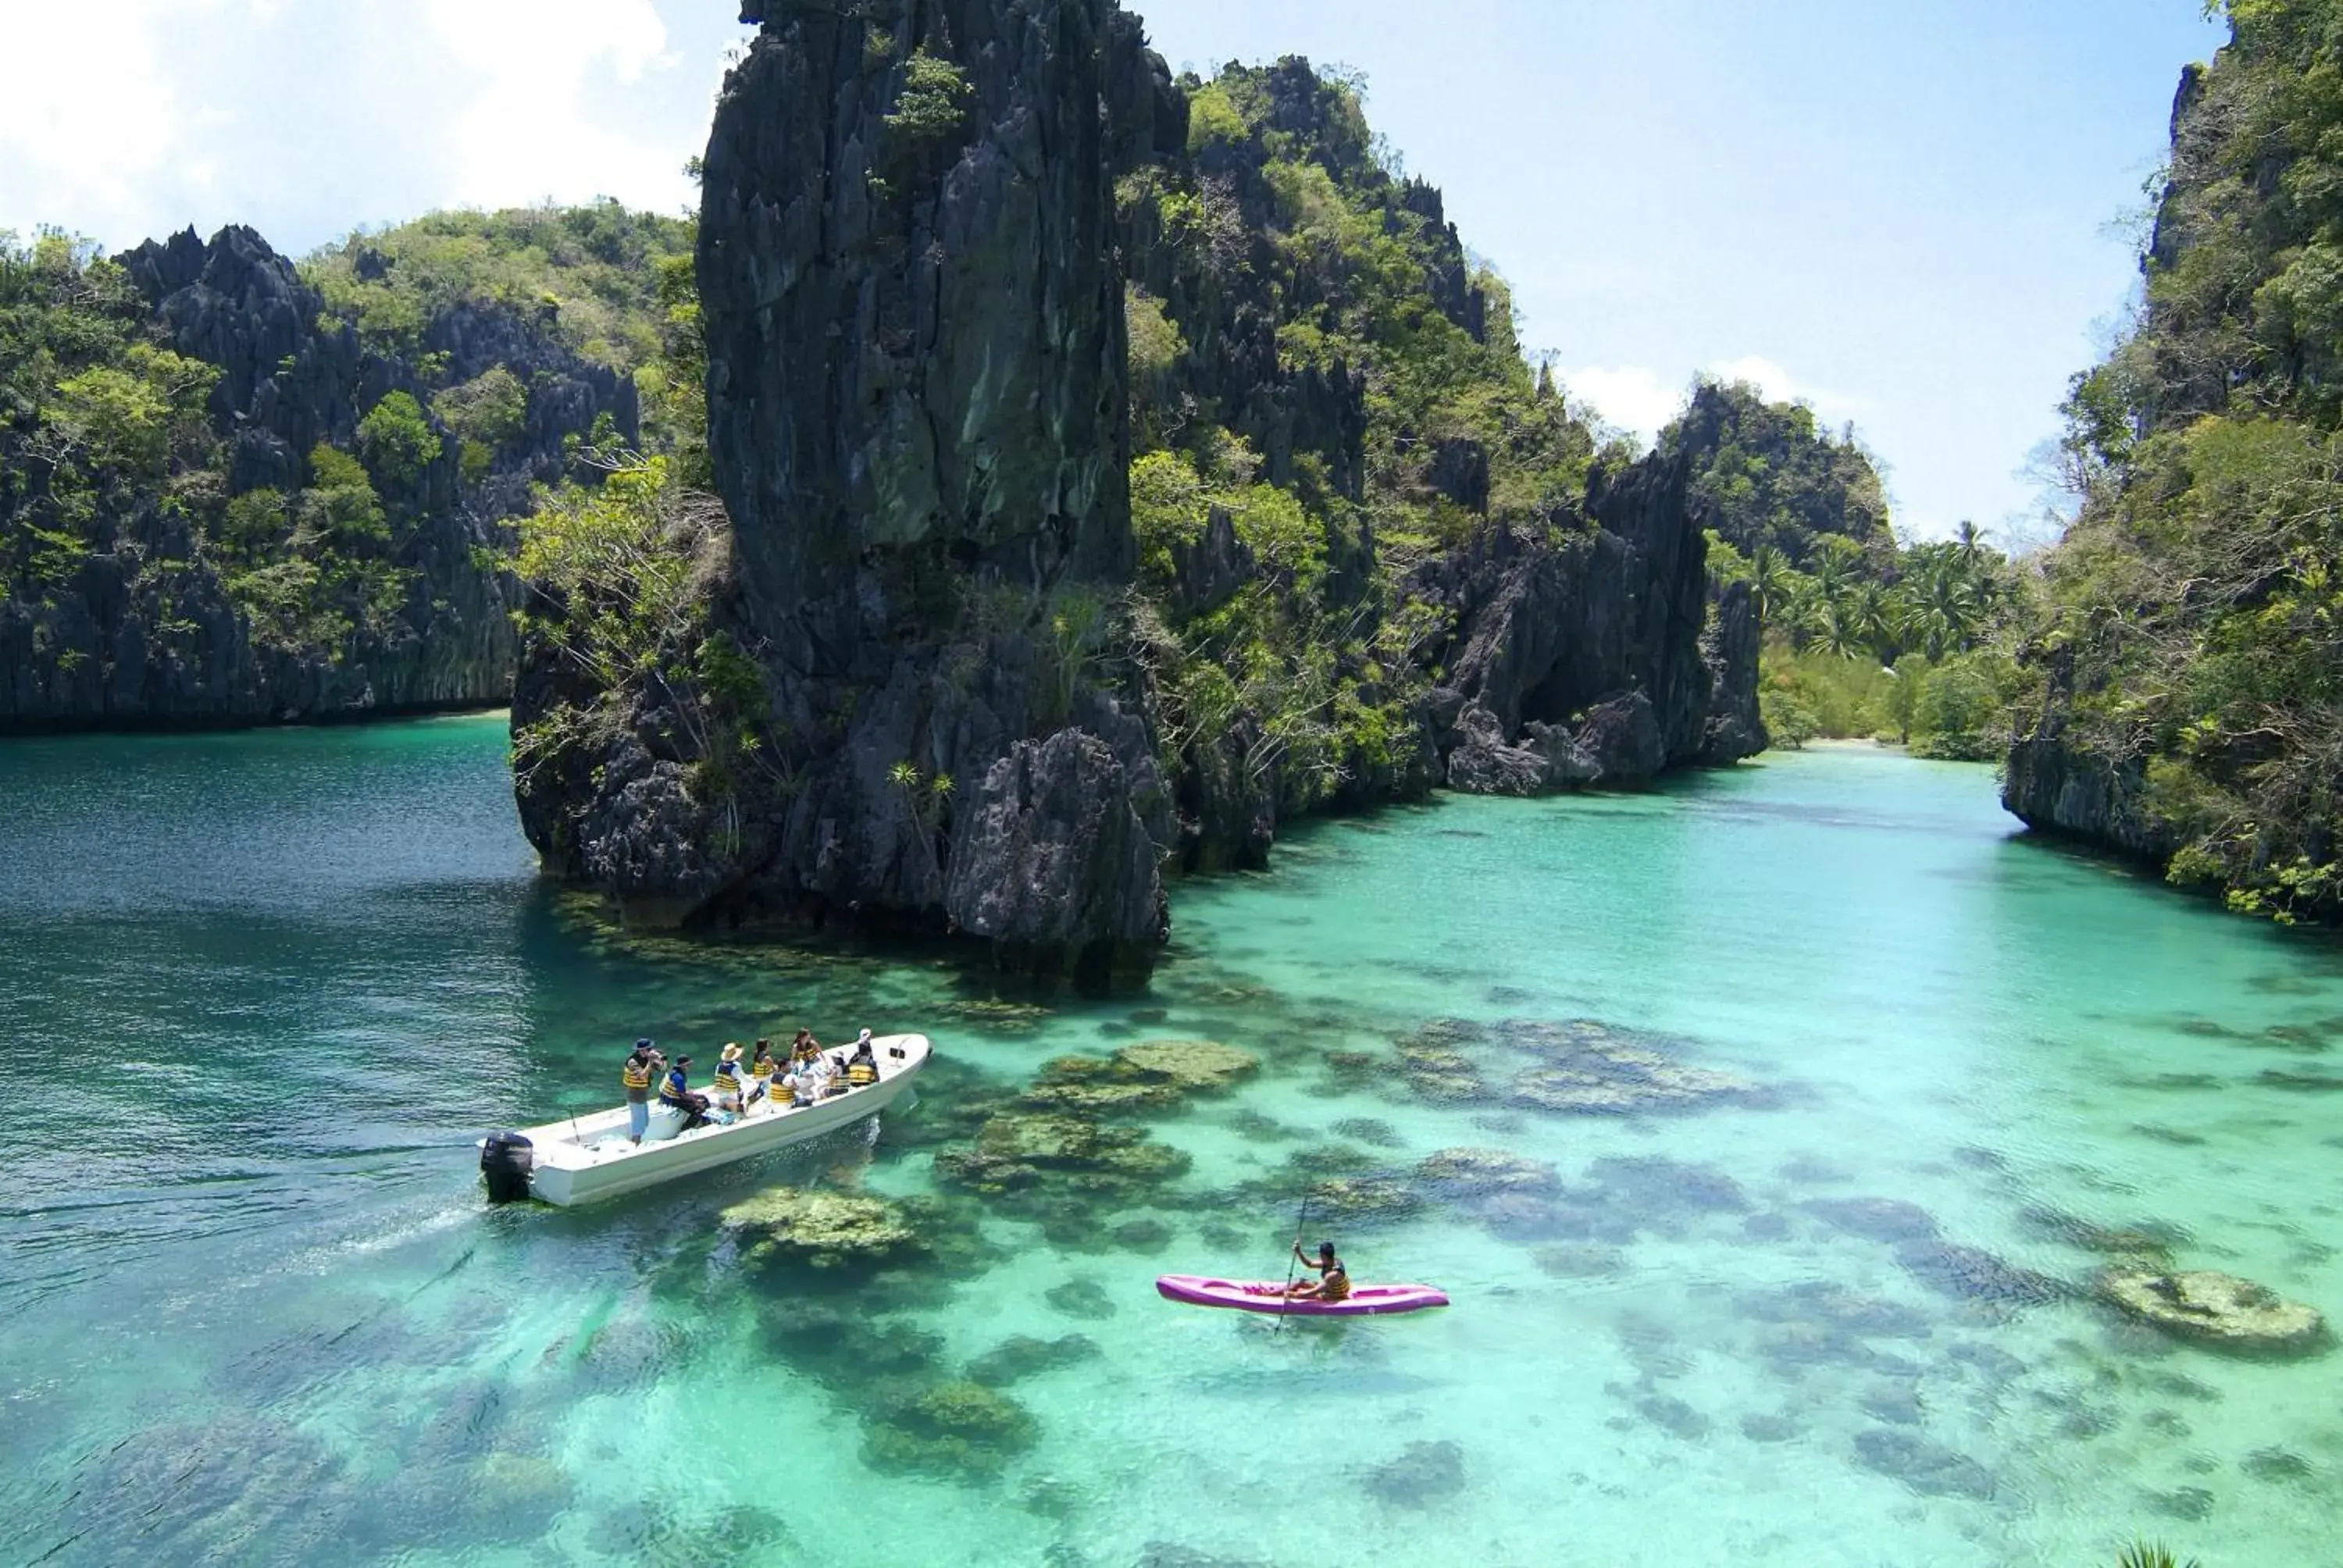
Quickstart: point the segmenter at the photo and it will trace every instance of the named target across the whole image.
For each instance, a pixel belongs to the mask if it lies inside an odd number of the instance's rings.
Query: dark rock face
[[[1764,748],[1755,694],[1759,624],[1746,588],[1727,588],[1712,610],[1702,529],[1685,498],[1690,459],[1680,451],[1593,477],[1583,518],[1542,538],[1513,528],[1493,528],[1460,553],[1419,569],[1409,590],[1453,610],[1457,631],[1445,657],[1446,682],[1433,696],[1432,718],[1452,787],[1476,792],[1520,794],[1588,784],[1624,789],[1645,785],[1669,766],[1730,763]]]
[[[699,269],[709,358],[709,457],[730,521],[736,577],[715,618],[762,667],[779,773],[747,780],[725,805],[728,830],[710,835],[682,799],[657,824],[622,797],[643,769],[572,772],[527,825],[550,868],[618,891],[638,913],[690,918],[724,906],[811,925],[845,910],[872,923],[980,935],[1017,969],[1094,974],[1143,965],[1166,933],[1160,864],[1175,831],[1141,685],[1107,655],[1123,635],[1113,603],[1137,566],[1129,518],[1125,322],[1112,232],[1116,171],[1182,143],[1185,109],[1137,27],[1108,0],[953,0],[940,5],[764,5],[762,32],[726,84],[707,156]],[[643,837],[669,841],[670,879],[613,879],[620,846]],[[1194,591],[1225,594],[1242,566],[1227,529],[1203,545]],[[517,727],[543,714],[562,689],[534,651],[515,703]]]
[[[2052,658],[2044,710],[2028,730],[2014,739],[2006,761],[2002,795],[2003,807],[2034,829],[2082,839],[2160,864],[2177,845],[2172,832],[2146,806],[2146,757],[2102,743],[2088,743],[2073,733],[2074,678],[2070,653]]]
[[[621,732],[524,783],[523,820],[550,870],[616,891],[632,913],[697,921],[737,914],[980,936],[1017,972],[1109,979],[1144,968],[1167,930],[1161,869],[1262,866],[1282,819],[1420,795],[1443,778],[1461,789],[1523,793],[1595,783],[1638,786],[1668,766],[1733,760],[1763,744],[1755,712],[1755,619],[1743,597],[1711,610],[1702,529],[1686,497],[1687,459],[1653,458],[1604,474],[1551,527],[1480,528],[1475,544],[1392,583],[1363,505],[1327,529],[1321,613],[1347,629],[1337,672],[1359,679],[1362,652],[1407,597],[1452,612],[1453,634],[1410,648],[1447,683],[1419,703],[1420,668],[1361,679],[1361,702],[1390,701],[1399,721],[1303,779],[1272,720],[1248,706],[1188,733],[1166,723],[1150,652],[1254,586],[1268,569],[1220,508],[1151,575],[1144,615],[1122,608],[1140,567],[1130,519],[1126,283],[1179,324],[1184,349],[1148,397],[1189,399],[1259,456],[1261,479],[1364,502],[1366,377],[1339,362],[1297,368],[1281,356],[1273,227],[1282,208],[1254,150],[1211,142],[1183,168],[1212,186],[1217,267],[1163,240],[1155,203],[1117,214],[1118,176],[1187,158],[1187,103],[1112,0],[872,0],[850,11],[816,0],[770,0],[751,8],[763,31],[728,82],[706,160],[699,273],[708,348],[710,459],[729,520],[735,569],[715,591],[713,619],[762,669],[766,777],[728,779],[720,810],[691,792],[698,757],[640,697]],[[1399,206],[1433,226],[1426,288],[1439,310],[1476,338],[1494,328],[1434,189],[1410,183]],[[1258,78],[1271,128],[1322,128],[1342,106],[1304,61],[1285,61]],[[1423,482],[1468,513],[1490,508],[1491,453],[1458,439],[1433,453]],[[515,693],[517,729],[588,695],[532,648]]]
[[[405,494],[384,496],[400,519],[391,564],[413,574],[405,601],[387,628],[356,631],[343,647],[291,649],[256,641],[215,572],[158,497],[145,498],[135,514],[114,519],[112,548],[93,553],[63,592],[0,598],[0,730],[235,725],[496,705],[509,695],[517,649],[501,573],[478,564],[476,552],[507,546],[503,519],[529,506],[529,484],[558,475],[565,435],[586,432],[606,412],[631,437],[637,423],[634,386],[504,316],[467,313],[433,323],[428,337],[468,377],[500,362],[534,381],[525,436],[498,452],[495,470],[468,490],[460,481],[453,440]],[[227,490],[299,487],[308,452],[321,441],[350,448],[360,417],[388,391],[428,394],[407,365],[364,351],[351,327],[321,320],[322,299],[255,231],[226,227],[206,245],[189,230],[118,258],[152,308],[168,348],[222,368],[209,413],[228,445]],[[156,570],[156,561],[187,561],[180,569]]]
[[[946,908],[960,930],[1007,944],[1071,956],[1080,970],[1111,971],[1119,948],[1146,950],[1168,934],[1168,910],[1157,868],[1162,792],[1152,781],[1136,793],[1111,747],[1094,735],[1070,728],[1040,743],[1020,741],[988,774],[982,796],[958,838],[946,891]],[[1134,796],[1157,805],[1159,823],[1152,830],[1134,805]],[[1151,775],[1152,759],[1140,762]]]
[[[1708,766],[1725,766],[1765,749],[1771,742],[1759,714],[1757,675],[1763,628],[1755,595],[1747,582],[1726,584],[1712,601],[1708,623],[1702,637],[1702,654],[1711,676],[1712,700],[1700,761]]]

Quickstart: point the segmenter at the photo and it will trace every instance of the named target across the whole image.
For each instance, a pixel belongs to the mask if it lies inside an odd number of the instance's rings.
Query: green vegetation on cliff
[[[2232,43],[2181,84],[2167,182],[2144,260],[2146,299],[2129,333],[2103,364],[2074,380],[2066,448],[2082,513],[2046,567],[2049,604],[2021,653],[2043,693],[2013,754],[2012,806],[2034,819],[2165,856],[2173,880],[2217,887],[2236,908],[2287,918],[2343,915],[2343,865],[2337,842],[2343,762],[2343,5],[2335,0],[2231,0]]]
[[[430,340],[433,325],[458,307],[496,307],[532,322],[586,359],[628,373],[659,357],[660,263],[691,256],[694,225],[688,219],[639,213],[607,198],[588,206],[443,211],[381,230],[358,232],[307,258],[301,270],[334,312],[355,322],[367,347],[381,354],[420,359],[437,346]]]
[[[0,655],[19,677],[0,691],[0,727],[234,721],[501,699],[509,685],[513,644],[499,577],[514,546],[501,520],[534,507],[538,487],[596,478],[579,451],[636,438],[639,409],[649,412],[647,445],[684,451],[702,394],[696,369],[679,388],[659,363],[679,267],[689,279],[691,225],[600,205],[587,208],[437,216],[352,242],[298,270],[249,229],[226,228],[207,244],[190,232],[109,258],[62,234],[0,241]]]
[[[1427,769],[1433,762],[1415,721],[1427,678],[1415,656],[1444,625],[1442,614],[1401,591],[1408,568],[1499,522],[1542,529],[1579,498],[1595,447],[1590,430],[1523,362],[1503,280],[1468,261],[1433,188],[1397,177],[1380,158],[1355,86],[1291,59],[1268,67],[1231,66],[1210,84],[1191,78],[1188,158],[1126,177],[1118,195],[1137,273],[1127,302],[1134,441],[1131,512],[1141,551],[1141,636],[1164,696],[1174,749],[1237,750],[1288,811]]]
[[[1820,570],[1835,546],[1843,568],[1859,559],[1887,567],[1896,548],[1885,490],[1873,462],[1849,427],[1834,437],[1820,427],[1812,410],[1798,403],[1767,403],[1755,387],[1742,383],[1704,382],[1685,411],[1661,434],[1662,449],[1694,451],[1701,468],[1693,491],[1720,538],[1745,558],[1779,560],[1787,569]]]
[[[166,349],[149,307],[119,263],[97,256],[89,244],[51,232],[26,246],[0,236],[0,567],[6,593],[32,620],[36,650],[92,562],[103,558],[121,574],[127,596],[157,606],[148,636],[199,659],[201,628],[176,608],[211,576],[249,623],[255,643],[288,651],[313,648],[337,660],[357,630],[381,631],[402,604],[412,576],[393,563],[395,518],[377,488],[377,479],[410,490],[437,447],[413,399],[401,392],[385,397],[359,425],[361,457],[321,441],[307,454],[300,486],[231,491],[229,449],[207,408],[222,369]]]
[[[1794,747],[1816,737],[1875,737],[1908,744],[1918,755],[1975,760],[1996,759],[2006,748],[2008,709],[2020,683],[1999,641],[2019,609],[2026,580],[1968,525],[1951,541],[1898,545],[1877,471],[1850,430],[1833,437],[1800,404],[1767,403],[1749,386],[1703,383],[1684,414],[1660,436],[1661,449],[1686,453],[1694,465],[1692,493],[1710,532],[1710,568],[1719,578],[1749,583],[1766,631],[1759,692],[1762,715],[1775,743]]]

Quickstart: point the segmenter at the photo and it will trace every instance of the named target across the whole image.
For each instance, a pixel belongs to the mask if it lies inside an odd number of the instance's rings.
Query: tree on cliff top
[[[1745,556],[1774,549],[1795,569],[1812,570],[1829,538],[1846,539],[1878,570],[1891,562],[1896,547],[1885,490],[1875,466],[1850,428],[1834,437],[1820,427],[1811,408],[1795,402],[1769,402],[1751,385],[1704,379],[1685,410],[1660,434],[1659,446],[1664,452],[1690,451],[1694,466],[1694,498],[1706,513],[1707,526]]]
[[[425,337],[436,318],[462,305],[498,307],[540,326],[583,357],[625,373],[652,361],[659,352],[659,266],[665,259],[690,256],[696,226],[691,220],[635,212],[608,197],[587,206],[443,211],[376,232],[361,230],[307,258],[302,276],[320,290],[331,309],[356,321],[365,343],[377,352],[412,357],[423,353]]]

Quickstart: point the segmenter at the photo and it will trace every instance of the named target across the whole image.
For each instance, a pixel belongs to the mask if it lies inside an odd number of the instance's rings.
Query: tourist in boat
[[[634,1050],[622,1066],[622,1081],[628,1111],[630,1141],[639,1145],[648,1131],[651,1087],[660,1070],[661,1060],[651,1039],[638,1039]]]
[[[722,1050],[719,1065],[715,1071],[715,1100],[718,1109],[744,1114],[748,1104],[746,1075],[742,1066],[742,1048],[736,1042],[728,1042]]]
[[[796,1061],[802,1061],[809,1058],[818,1059],[823,1049],[809,1029],[800,1028],[797,1032],[792,1042],[792,1059]]]
[[[1346,1300],[1352,1292],[1346,1267],[1337,1255],[1332,1241],[1321,1241],[1317,1257],[1313,1259],[1303,1251],[1299,1241],[1294,1244],[1294,1258],[1304,1267],[1318,1271],[1318,1279],[1298,1281],[1289,1287],[1288,1295],[1294,1300],[1311,1300],[1332,1303]]]
[[[661,1082],[659,1092],[660,1103],[683,1113],[685,1119],[681,1131],[689,1131],[709,1124],[708,1096],[689,1089],[689,1070],[692,1059],[688,1055],[679,1055],[673,1060]]]
[[[847,1063],[846,1077],[849,1088],[863,1087],[877,1083],[880,1071],[875,1057],[870,1031],[865,1028],[860,1033],[853,1054]]]
[[[819,1058],[809,1060],[801,1057],[794,1060],[783,1081],[789,1092],[794,1105],[799,1107],[812,1106],[821,1098],[826,1087],[826,1080],[817,1068]]]
[[[753,1054],[747,1067],[748,1075],[750,1081],[749,1099],[751,1102],[762,1101],[769,1101],[773,1081],[780,1069],[773,1057],[769,1040],[760,1039],[754,1043]]]

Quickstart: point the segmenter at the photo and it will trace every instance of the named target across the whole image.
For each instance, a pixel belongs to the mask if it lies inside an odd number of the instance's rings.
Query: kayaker
[[[693,1060],[688,1055],[679,1055],[673,1060],[660,1084],[659,1098],[661,1103],[682,1113],[686,1117],[680,1131],[688,1131],[709,1124],[708,1111],[709,1105],[708,1096],[689,1090],[688,1070]]]
[[[847,1063],[846,1077],[849,1088],[863,1087],[877,1083],[880,1076],[879,1065],[875,1058],[871,1035],[867,1028],[860,1032],[853,1055]]]
[[[632,1052],[622,1066],[622,1081],[628,1115],[630,1141],[639,1144],[648,1130],[651,1085],[658,1073],[659,1059],[651,1039],[639,1039]]]
[[[1287,1295],[1293,1300],[1312,1300],[1331,1303],[1342,1302],[1350,1296],[1351,1288],[1345,1265],[1336,1254],[1333,1243],[1330,1241],[1321,1241],[1317,1259],[1304,1253],[1298,1240],[1292,1248],[1295,1260],[1304,1267],[1318,1271],[1317,1280],[1299,1280],[1288,1288]]]
[[[773,1081],[778,1074],[780,1066],[772,1056],[770,1040],[759,1039],[754,1043],[753,1053],[747,1069],[751,1084],[749,1097],[751,1101],[769,1101]]]
[[[748,1105],[746,1076],[741,1064],[743,1049],[736,1042],[728,1042],[723,1049],[715,1072],[716,1101],[718,1108],[744,1114]]]

